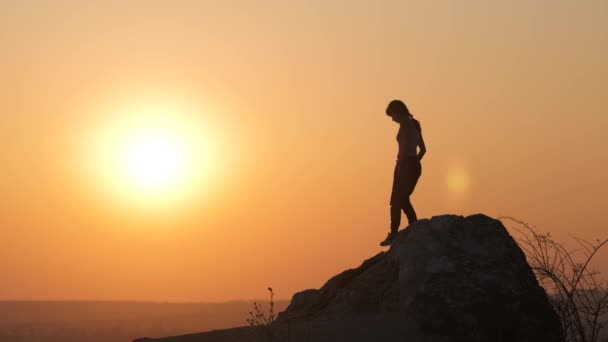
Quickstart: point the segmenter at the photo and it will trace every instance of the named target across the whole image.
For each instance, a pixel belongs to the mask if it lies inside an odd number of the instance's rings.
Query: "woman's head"
[[[413,115],[409,111],[406,105],[400,100],[392,100],[389,104],[386,110],[386,114],[391,117],[392,117],[393,121],[397,122],[401,122],[404,118],[413,118]]]

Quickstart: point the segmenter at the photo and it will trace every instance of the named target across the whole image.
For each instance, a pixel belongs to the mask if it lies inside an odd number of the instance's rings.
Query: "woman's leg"
[[[403,206],[402,202],[404,189],[402,180],[403,176],[403,171],[399,162],[397,162],[395,167],[392,190],[391,194],[390,203],[391,233],[397,233],[400,225],[401,217],[401,211]]]
[[[420,162],[416,160],[415,162],[408,163],[406,170],[407,170],[405,177],[404,183],[404,187],[401,201],[402,209],[406,215],[408,219],[409,225],[418,220],[417,219],[417,215],[410,200],[410,196],[413,192],[421,174],[421,166]]]
[[[407,197],[404,201],[402,209],[406,215],[408,219],[408,223],[411,224],[416,221],[417,221],[417,216],[415,211],[411,203],[409,196],[407,196]]]

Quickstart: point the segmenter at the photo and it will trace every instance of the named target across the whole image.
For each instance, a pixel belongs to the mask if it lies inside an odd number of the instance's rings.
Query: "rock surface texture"
[[[382,252],[367,260],[359,267],[345,271],[332,278],[322,288],[302,291],[294,295],[289,307],[279,315],[274,325],[276,341],[451,341],[530,341],[564,341],[557,316],[551,306],[544,290],[540,287],[521,250],[499,220],[480,214],[469,216],[443,215],[417,221],[399,233],[388,251]],[[187,341],[224,341],[219,339],[206,339],[203,335]],[[178,336],[163,341],[181,341]]]

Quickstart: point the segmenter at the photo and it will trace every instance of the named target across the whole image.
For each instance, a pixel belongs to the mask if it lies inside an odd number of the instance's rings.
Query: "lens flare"
[[[449,190],[455,193],[463,193],[467,191],[470,185],[470,179],[469,175],[467,171],[464,167],[457,166],[453,166],[448,169],[446,176],[446,182]]]

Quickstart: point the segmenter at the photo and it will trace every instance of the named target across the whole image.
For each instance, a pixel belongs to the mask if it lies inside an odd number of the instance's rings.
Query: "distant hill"
[[[139,336],[164,336],[243,326],[254,301],[235,301],[219,303],[170,303],[113,301],[0,301],[0,342],[84,342],[128,342]],[[278,300],[275,304],[278,311],[284,310],[288,302]],[[258,302],[266,303],[266,299]]]

